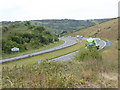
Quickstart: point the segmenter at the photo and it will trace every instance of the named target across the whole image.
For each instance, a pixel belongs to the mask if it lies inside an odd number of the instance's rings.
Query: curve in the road
[[[106,43],[103,39],[102,41],[101,39],[100,44],[99,50],[103,49],[106,45]]]
[[[4,59],[0,60],[0,63],[8,62],[13,61],[20,59],[21,59],[33,56],[42,54],[54,51],[68,47],[73,45],[77,43],[78,42],[68,37],[63,37],[59,39],[66,41],[65,42],[65,43],[61,45],[57,46],[56,47],[45,50],[41,51],[28,54],[15,57]]]
[[[58,57],[53,59],[50,59],[50,61],[64,61],[73,60],[75,55],[81,50],[79,50],[68,54],[67,54],[63,56]],[[106,45],[106,43],[103,39],[102,41],[101,39],[100,44],[99,50],[102,50]],[[82,39],[87,40],[89,38],[84,38]]]

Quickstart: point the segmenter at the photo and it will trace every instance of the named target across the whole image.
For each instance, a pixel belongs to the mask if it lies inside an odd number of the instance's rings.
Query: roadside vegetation
[[[99,52],[99,50],[98,52],[96,48],[92,48],[90,49],[81,49],[77,56],[76,55],[76,60],[80,61],[89,60],[87,59],[92,59],[101,60],[102,58],[102,57]]]
[[[13,57],[22,55],[35,52],[44,50],[52,48],[60,45],[64,43],[64,41],[63,40],[59,40],[59,41],[52,43],[51,43],[47,45],[45,45],[39,48],[27,50],[23,52],[19,52],[8,54],[4,54],[2,57],[2,59]]]
[[[118,24],[117,19],[114,19],[107,22],[102,23],[88,28],[83,29],[77,32],[69,34],[71,36],[81,35],[87,37],[92,37],[102,38],[106,40],[108,40],[112,42],[112,47],[105,47],[103,50],[99,51],[95,50],[97,49],[81,49],[81,44],[84,46],[85,44],[79,43],[70,47],[60,50],[40,55],[34,57],[26,58],[25,59],[12,62],[5,63],[1,66],[3,66],[3,75],[2,77],[3,81],[2,86],[3,84],[3,88],[118,88],[118,39],[119,41],[118,32]],[[57,57],[78,50],[80,49],[80,51],[74,58],[72,61],[61,62],[49,61],[47,60]],[[39,58],[40,59],[44,60],[39,64],[38,63]]]
[[[62,56],[75,51],[79,50],[79,49],[84,47],[85,46],[85,42],[84,40],[81,44],[80,42],[72,46],[66,48],[51,52],[39,55],[31,57],[26,58],[11,62],[3,63],[2,66],[3,68],[7,69],[7,68],[11,70],[14,69],[15,66],[16,68],[25,67],[39,62],[37,61],[39,60],[45,60],[46,61],[57,57]]]
[[[114,86],[118,87],[118,49],[119,51],[118,46],[118,41],[120,38],[118,34],[118,18],[115,18],[115,19],[99,24],[98,24],[94,26],[83,29],[80,30],[74,33],[68,34],[71,36],[81,35],[85,37],[93,37],[100,38],[106,41],[110,41],[112,42],[112,46],[110,47],[106,47],[102,50],[100,52],[102,56],[102,63],[101,67],[103,67],[103,69],[101,73],[100,79],[104,80],[103,81],[104,86],[105,85],[108,84],[108,86],[112,86],[116,85]],[[94,68],[96,68],[95,65]],[[113,84],[112,82],[113,80]]]
[[[3,70],[3,88],[42,88],[94,88],[116,88],[117,86],[116,78],[111,78],[103,75],[102,73],[105,72],[110,72],[111,69],[108,69],[106,65],[103,63],[103,59],[101,58],[101,54],[99,51],[95,50],[94,49],[95,53],[90,50],[81,49],[83,50],[71,61],[62,62],[50,61],[43,61],[39,64],[34,64],[30,66],[16,70],[10,71],[12,70],[4,70],[4,67]],[[106,80],[105,78],[107,77],[108,79]],[[82,57],[84,58],[81,58]]]
[[[37,49],[39,49],[44,46],[59,40],[53,33],[50,33],[52,32],[48,30],[41,26],[34,26],[30,25],[30,22],[26,22],[24,23],[18,23],[12,24],[8,26],[3,26],[2,31],[3,35],[2,40],[2,53],[3,57],[6,56],[11,55],[9,54],[13,54],[13,52],[11,52],[11,48],[16,47],[20,49],[19,53],[20,52],[23,52],[32,50]]]

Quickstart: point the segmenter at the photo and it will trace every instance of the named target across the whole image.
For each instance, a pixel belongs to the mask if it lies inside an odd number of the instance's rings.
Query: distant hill
[[[58,19],[55,20],[53,19],[54,20],[50,19],[52,20],[35,20],[31,21],[31,24],[34,25],[40,25],[53,30],[57,33],[59,33],[63,31],[71,32],[79,29],[87,27],[93,25],[106,21],[111,19],[100,19],[86,20],[79,20],[65,19],[56,20]]]
[[[81,35],[85,37],[97,37],[106,39],[111,40],[117,40],[118,38],[118,19],[114,19],[110,20],[106,22],[95,25],[87,28],[81,29],[80,29],[77,31],[73,33],[69,34],[70,35],[72,36]]]
[[[111,19],[98,19],[84,20],[80,20],[66,19],[47,19],[49,20],[45,19],[47,20],[32,20],[30,21],[31,25],[37,25],[44,26],[44,27],[52,30],[57,33],[66,32],[64,33],[68,32],[72,32],[77,30],[83,28],[93,25],[103,22],[110,20]],[[18,23],[24,23],[22,21],[18,21],[12,22],[8,21],[4,21],[0,24],[4,26],[7,25]]]

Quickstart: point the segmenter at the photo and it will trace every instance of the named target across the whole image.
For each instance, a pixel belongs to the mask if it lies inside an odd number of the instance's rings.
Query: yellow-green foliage
[[[88,59],[90,60],[78,61],[75,60],[71,61],[63,62],[47,61],[47,62],[45,61],[39,64],[35,64],[15,70],[16,69],[12,70],[3,69],[3,83],[2,81],[3,88],[72,88],[76,87],[81,88],[108,88],[113,87],[113,88],[117,87],[117,80],[112,79],[109,80],[105,78],[101,78],[102,73],[106,71],[106,66],[103,65],[103,61],[102,60]]]
[[[94,49],[90,48],[92,49],[82,49],[78,54],[76,57],[76,60],[81,61],[89,59],[94,59],[98,60],[102,59],[102,55],[101,57],[99,50],[98,52],[97,49],[93,48]]]
[[[71,87],[75,86],[73,84],[75,80],[74,81],[74,76],[71,74],[65,73],[66,70],[68,70],[68,65],[66,64],[56,62],[50,61],[52,62],[44,62],[38,65],[34,65],[27,67],[26,68],[22,70],[12,71],[10,75],[9,73],[7,76],[7,72],[3,72],[5,77],[3,77],[3,87],[6,88],[10,87],[15,88],[15,87],[18,88],[28,87],[31,88],[48,88],[55,87],[53,88],[61,87],[59,88],[66,87]],[[23,70],[23,74],[22,72]]]

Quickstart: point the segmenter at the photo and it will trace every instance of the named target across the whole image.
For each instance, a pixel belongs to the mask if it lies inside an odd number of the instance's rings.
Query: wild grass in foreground
[[[75,58],[75,60],[64,62],[46,61],[43,62],[39,64],[35,64],[31,66],[29,66],[20,70],[10,71],[7,70],[7,71],[3,69],[3,88],[74,88],[72,87],[81,88],[117,88],[117,79],[111,78],[104,75],[103,77],[103,75],[105,72],[110,73],[107,67],[105,66],[108,64],[104,64],[102,59],[98,57],[101,57],[101,54],[97,51],[94,50],[95,52],[83,50],[83,51],[80,52]],[[82,56],[84,56],[84,58],[80,58],[78,58]],[[114,67],[111,67],[111,69],[114,69]],[[91,52],[92,54],[88,53]],[[90,55],[95,55],[93,56]],[[89,56],[90,58],[87,57]],[[109,64],[111,64],[110,62]],[[76,58],[77,57],[77,60]]]

